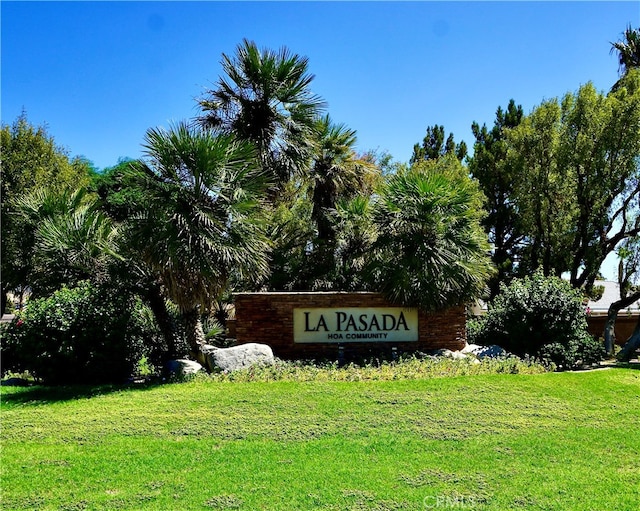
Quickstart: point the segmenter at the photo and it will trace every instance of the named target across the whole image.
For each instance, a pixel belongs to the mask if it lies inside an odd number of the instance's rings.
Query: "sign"
[[[294,343],[335,343],[358,342],[417,342],[419,337],[418,330],[418,312],[416,308],[386,307],[367,308],[354,307],[350,308],[295,308],[293,311]]]

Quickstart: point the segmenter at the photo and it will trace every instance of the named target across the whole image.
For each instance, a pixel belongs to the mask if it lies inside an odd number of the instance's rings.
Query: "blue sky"
[[[263,47],[286,47],[309,58],[314,92],[326,98],[332,118],[358,131],[358,149],[388,151],[398,161],[408,161],[414,143],[421,141],[427,127],[439,123],[472,146],[471,122],[493,124],[496,108],[513,98],[528,112],[546,98],[558,97],[591,80],[599,90],[607,91],[618,77],[617,58],[610,54],[610,42],[618,40],[628,23],[640,27],[640,2],[146,2],[1,2],[1,120],[10,125],[24,108],[32,124],[47,124],[50,135],[73,156],[82,154],[101,169],[115,164],[122,157],[139,158],[145,130],[198,115],[195,99],[219,79],[221,53],[231,54],[245,36]],[[603,270],[613,278],[612,261]]]
[[[607,90],[618,77],[617,58],[609,53],[610,42],[617,40],[628,23],[640,26],[640,2],[142,2],[1,2],[1,119],[11,124],[24,108],[32,124],[47,124],[50,134],[73,155],[84,155],[100,169],[115,164],[120,157],[139,157],[145,130],[197,115],[195,100],[219,78],[221,53],[231,54],[244,36],[270,49],[284,46],[309,57],[314,91],[326,99],[332,117],[358,131],[358,149],[388,151],[399,161],[409,160],[413,144],[421,140],[428,125],[443,124],[448,132],[472,145],[471,122],[492,124],[496,108],[514,98],[527,112],[546,98],[560,96],[591,80],[599,90]]]

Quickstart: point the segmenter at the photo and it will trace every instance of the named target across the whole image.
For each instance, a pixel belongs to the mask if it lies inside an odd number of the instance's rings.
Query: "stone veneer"
[[[268,344],[276,356],[283,359],[328,359],[337,360],[340,345],[346,356],[367,356],[382,353],[390,354],[394,347],[399,353],[442,349],[459,350],[465,346],[465,308],[461,306],[434,313],[418,312],[419,341],[415,342],[359,342],[294,344],[293,321],[293,309],[298,308],[380,307],[394,307],[379,293],[321,292],[316,293],[306,292],[295,293],[281,292],[271,293],[237,293],[234,298],[236,315],[235,326],[235,336],[238,344],[253,342]]]

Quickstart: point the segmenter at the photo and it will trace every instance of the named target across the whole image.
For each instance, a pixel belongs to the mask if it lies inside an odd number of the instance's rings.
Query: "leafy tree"
[[[1,191],[1,242],[2,310],[4,311],[6,300],[6,293],[11,290],[23,290],[31,285],[27,278],[31,271],[34,238],[32,225],[25,224],[16,213],[15,201],[26,194],[41,188],[45,188],[60,191],[71,191],[88,183],[93,171],[89,162],[81,158],[70,159],[65,150],[55,144],[53,137],[49,135],[45,127],[35,127],[28,122],[26,114],[22,113],[11,126],[3,125],[1,132],[1,143],[2,151],[0,155]]]
[[[640,29],[633,29],[630,23],[622,35],[622,40],[612,43],[610,53],[618,52],[619,71],[624,77],[631,69],[640,68]],[[613,85],[612,91],[617,90],[620,86],[620,80]]]
[[[313,154],[315,138],[315,122],[325,105],[320,97],[311,92],[310,86],[314,76],[308,72],[308,58],[293,53],[284,47],[277,51],[266,49],[260,50],[254,42],[245,39],[236,49],[235,56],[222,56],[222,66],[226,76],[218,81],[217,89],[208,91],[198,102],[204,114],[198,119],[203,127],[221,128],[241,139],[256,144],[260,161],[276,188],[272,193],[272,198],[277,196],[283,185],[293,176],[304,172]]]
[[[278,205],[269,212],[269,218],[267,224],[268,237],[272,243],[269,275],[266,284],[268,289],[278,291],[298,291],[309,290],[313,279],[314,271],[309,261],[315,230],[311,216],[312,204],[301,184],[292,182],[286,185]]]
[[[568,270],[573,287],[591,289],[604,259],[625,239],[640,234],[640,220],[634,215],[640,196],[640,71],[630,71],[622,81],[620,89],[605,96],[595,91],[591,84],[583,85],[576,94],[568,94],[561,100],[546,100],[517,126],[508,132],[509,154],[516,171],[514,202],[521,218],[526,242],[519,265],[522,274],[541,267],[545,275],[559,275]]]
[[[100,209],[106,213],[116,222],[122,222],[134,214],[139,205],[145,202],[144,190],[137,187],[137,181],[135,169],[135,160],[123,157],[116,165],[104,169],[101,173],[94,176],[88,188],[97,195],[99,201]]]
[[[575,215],[575,202],[571,196],[571,186],[572,180],[567,178],[559,164],[559,157],[561,141],[562,112],[559,102],[555,99],[545,101],[539,106],[514,129],[509,132],[511,164],[515,169],[515,201],[527,240],[521,252],[519,270],[521,274],[527,274],[539,268],[543,270],[544,275],[559,275],[568,268],[570,255],[566,247],[570,244],[569,234],[572,227],[572,219]]]
[[[150,309],[163,336],[167,349],[164,355],[165,362],[172,359],[184,357],[188,351],[183,338],[183,329],[174,310],[176,306],[167,299],[161,278],[147,266],[139,263],[139,253],[128,241],[127,231],[128,221],[150,208],[155,207],[149,200],[145,187],[147,176],[135,160],[123,159],[114,166],[106,169],[92,181],[91,187],[98,197],[98,207],[110,217],[115,224],[119,226],[124,239],[119,246],[119,252],[122,257],[116,264],[110,267],[111,278],[118,281],[123,289],[141,298]]]
[[[506,110],[498,107],[494,124],[490,131],[484,124],[481,128],[475,121],[472,125],[472,130],[475,137],[474,152],[469,161],[469,171],[478,182],[486,198],[485,207],[488,213],[482,222],[493,246],[492,258],[498,273],[490,281],[491,296],[498,294],[500,282],[507,282],[515,275],[515,265],[519,258],[520,247],[524,239],[519,213],[514,199],[515,192],[516,170],[507,157],[508,148],[507,131],[518,126],[521,122],[524,114],[521,106],[510,100]]]
[[[145,190],[146,206],[127,221],[127,237],[130,249],[137,253],[140,261],[160,280],[167,295],[178,307],[183,318],[189,347],[197,354],[204,339],[200,317],[223,292],[233,274],[242,279],[260,279],[267,274],[269,245],[257,214],[263,203],[264,177],[258,167],[255,150],[251,144],[235,140],[232,136],[199,129],[180,123],[169,130],[151,129],[147,131],[144,144],[146,159],[136,163],[137,177],[144,176],[139,184]]]
[[[618,312],[640,299],[640,286],[637,285],[640,280],[640,236],[626,239],[617,251],[619,259],[618,280],[620,287],[620,299],[610,304],[604,331],[605,349],[608,354],[612,354],[615,338],[615,324]],[[632,335],[627,341],[618,357],[623,360],[629,360],[633,352],[640,347],[640,317],[637,325]]]
[[[489,255],[489,243],[481,225],[483,196],[476,183],[467,176],[466,170],[454,156],[450,155],[438,159],[425,161],[413,166],[409,171],[393,175],[381,192],[373,214],[378,233],[368,270],[369,280],[374,288],[381,290],[392,302],[434,310],[457,304],[461,304],[482,294],[493,269]]]
[[[447,154],[452,154],[456,156],[458,160],[462,161],[467,154],[467,147],[464,141],[456,145],[453,134],[449,134],[445,142],[445,130],[443,125],[435,125],[432,127],[428,127],[424,138],[421,145],[415,143],[410,163],[413,164],[425,160],[432,160],[437,159]]]

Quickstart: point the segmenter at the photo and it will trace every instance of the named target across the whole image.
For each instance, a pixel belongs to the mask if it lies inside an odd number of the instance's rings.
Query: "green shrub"
[[[84,281],[76,288],[64,288],[45,298],[30,300],[27,308],[3,331],[2,348],[3,371],[28,371],[41,381],[48,384],[91,383],[121,382],[135,372],[137,361],[150,354],[159,337],[155,324],[150,323],[141,304],[135,298],[109,288],[97,288]]]
[[[545,277],[538,271],[533,276],[515,280],[508,286],[502,286],[501,291],[490,304],[487,314],[472,329],[474,341],[485,345],[496,344],[519,356],[534,356],[547,363],[553,363],[561,369],[568,369],[602,360],[604,353],[602,345],[590,336],[587,329],[586,313],[581,293],[559,278]]]

